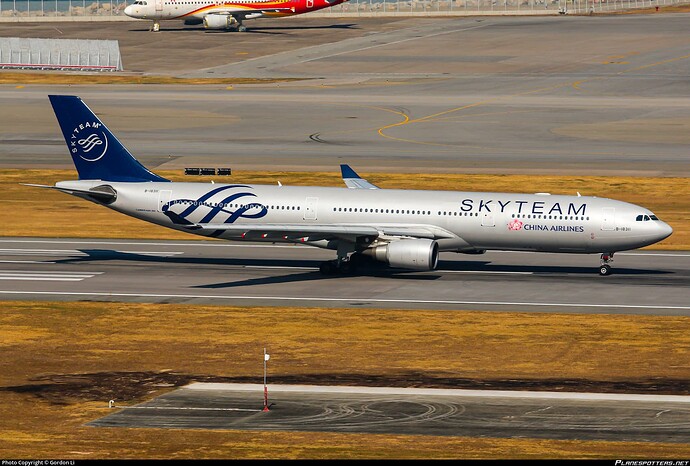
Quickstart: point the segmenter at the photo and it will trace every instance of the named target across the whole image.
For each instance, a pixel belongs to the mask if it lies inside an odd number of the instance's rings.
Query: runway
[[[438,271],[413,272],[381,268],[364,269],[356,276],[322,276],[318,271],[319,261],[332,259],[333,252],[303,246],[229,243],[212,241],[192,241],[186,242],[18,238],[2,238],[0,242],[0,300],[79,300],[188,303],[259,306],[363,307],[372,308],[557,312],[676,315],[690,315],[690,256],[687,252],[635,251],[616,253],[613,276],[602,277],[597,274],[598,255],[586,255],[492,252],[477,256],[442,253]]]
[[[402,389],[355,387],[291,386],[269,385],[269,412],[263,412],[263,389],[262,385],[195,383],[132,407],[115,402],[115,412],[88,424],[97,427],[158,428],[306,431],[451,436],[600,440],[689,443],[690,434],[690,397],[680,396],[627,395],[579,393],[521,392],[424,389]]]

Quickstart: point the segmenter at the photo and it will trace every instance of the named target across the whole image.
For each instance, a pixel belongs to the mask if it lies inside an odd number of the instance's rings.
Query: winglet
[[[348,188],[355,189],[379,189],[378,187],[370,183],[364,179],[359,176],[349,165],[345,164],[341,164],[341,174],[344,182]]]

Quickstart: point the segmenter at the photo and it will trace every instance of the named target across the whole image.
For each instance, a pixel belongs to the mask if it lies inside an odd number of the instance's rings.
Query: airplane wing
[[[348,188],[355,189],[380,189],[380,188],[370,183],[366,180],[361,178],[349,165],[345,164],[340,164],[341,172],[343,180]]]
[[[370,243],[379,238],[384,239],[391,239],[401,237],[428,238],[428,239],[455,238],[454,234],[444,229],[430,225],[349,225],[343,224],[321,225],[297,224],[234,224],[192,223],[180,217],[174,213],[169,211],[165,213],[173,222],[187,229],[196,231],[227,232],[232,232],[245,239],[282,239],[302,242],[329,239],[344,239],[355,242],[358,238]]]
[[[209,14],[218,15],[229,15],[245,19],[251,19],[260,17],[265,14],[276,13],[294,13],[294,8],[271,8],[261,9],[231,8],[223,8],[221,9],[215,9]]]

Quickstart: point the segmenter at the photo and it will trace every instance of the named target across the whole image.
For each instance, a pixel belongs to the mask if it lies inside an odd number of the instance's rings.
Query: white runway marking
[[[182,247],[186,246],[203,247],[220,247],[263,248],[308,248],[312,249],[312,247],[297,244],[293,245],[251,244],[238,243],[234,244],[229,244],[225,242],[211,243],[206,244],[193,242],[187,243],[157,242],[135,242],[86,240],[81,241],[29,240],[18,240],[0,239],[0,243],[28,243],[69,244],[77,244],[82,245],[86,244],[105,245],[120,245],[153,246],[171,246]]]
[[[535,273],[533,272],[508,271],[469,271],[471,270],[464,271],[446,270],[438,269],[434,271],[446,273],[458,273],[481,274],[506,274],[527,275],[531,275]]]
[[[233,408],[215,408],[193,407],[176,407],[154,406],[125,406],[115,405],[111,408],[128,409],[148,409],[171,410],[187,410],[210,411],[232,411],[255,412],[261,412],[263,409],[255,409]]]
[[[96,275],[104,273],[102,272],[63,272],[53,271],[45,272],[29,271],[7,270],[0,270],[0,280],[11,280],[34,281],[81,281],[85,279],[94,277]]]
[[[79,250],[59,249],[0,249],[0,255],[27,255],[62,256],[75,256],[84,257],[90,255],[87,253]],[[152,256],[159,256],[166,257],[176,255],[184,254],[183,252],[173,251],[123,251],[117,250],[113,252],[119,253],[134,254]]]
[[[553,303],[539,302],[518,302],[484,301],[434,300],[394,299],[360,298],[355,297],[347,298],[273,296],[214,295],[157,294],[137,293],[84,292],[19,291],[12,291],[0,290],[0,294],[21,295],[76,296],[117,297],[155,298],[168,299],[172,298],[187,299],[254,300],[271,301],[298,301],[321,302],[365,302],[403,304],[437,304],[462,305],[526,306],[573,308],[581,307],[588,308],[644,309],[665,310],[690,310],[690,306],[640,305],[618,304]]]
[[[11,263],[32,264],[53,264],[56,262],[52,261],[39,261],[27,260],[23,261],[19,260],[0,260],[0,263]]]
[[[293,267],[287,266],[255,266],[248,265],[244,266],[240,266],[243,268],[262,269],[273,269],[296,270],[317,270],[316,268],[312,267],[301,267],[297,266]]]
[[[354,386],[285,385],[284,385],[268,385],[269,392],[348,393],[359,393],[385,395],[455,396],[462,397],[557,399],[615,401],[642,401],[690,403],[690,396],[617,393],[566,392],[490,390],[450,389],[424,388],[376,387]],[[263,392],[263,385],[257,384],[225,383],[212,383],[196,382],[180,388],[194,390],[217,390]]]

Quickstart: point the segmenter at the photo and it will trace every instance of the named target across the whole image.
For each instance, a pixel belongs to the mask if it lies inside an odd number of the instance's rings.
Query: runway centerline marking
[[[690,306],[639,305],[625,304],[548,303],[542,302],[519,302],[442,300],[387,299],[375,298],[359,298],[355,297],[345,298],[311,297],[277,296],[219,295],[203,295],[135,293],[99,292],[84,292],[18,291],[0,290],[0,294],[13,295],[77,296],[120,297],[154,298],[207,299],[232,300],[238,299],[272,301],[299,301],[322,302],[365,302],[407,304],[434,304],[467,305],[518,306],[553,307],[570,308],[607,308],[630,309],[679,310],[690,310]]]

